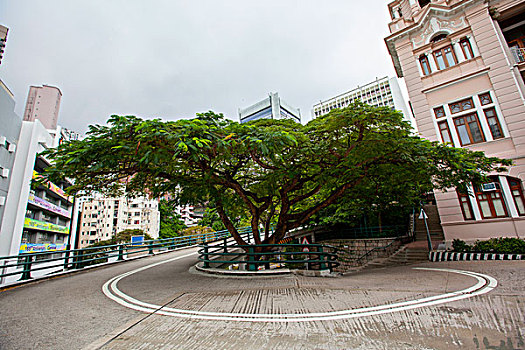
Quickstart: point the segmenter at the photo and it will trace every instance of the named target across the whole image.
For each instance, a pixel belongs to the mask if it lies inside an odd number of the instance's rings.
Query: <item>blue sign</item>
[[[134,245],[142,245],[144,241],[144,236],[131,236],[131,244]]]

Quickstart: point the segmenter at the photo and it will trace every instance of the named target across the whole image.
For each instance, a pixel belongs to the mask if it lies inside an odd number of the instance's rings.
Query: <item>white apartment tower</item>
[[[79,230],[79,238],[78,247],[83,248],[100,241],[107,240],[119,232],[129,229],[140,229],[155,239],[159,237],[160,225],[160,213],[158,209],[158,201],[141,198],[109,198],[101,197],[83,201]]]

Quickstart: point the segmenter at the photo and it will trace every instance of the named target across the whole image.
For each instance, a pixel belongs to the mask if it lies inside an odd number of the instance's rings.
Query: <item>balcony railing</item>
[[[520,64],[525,62],[525,48],[513,47],[511,47],[510,50],[514,59],[516,63]]]

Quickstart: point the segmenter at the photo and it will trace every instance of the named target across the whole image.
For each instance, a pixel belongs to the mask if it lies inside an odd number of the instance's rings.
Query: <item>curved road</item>
[[[524,348],[525,321],[524,261],[427,263],[416,266],[431,269],[454,269],[472,272],[467,274],[449,271],[415,269],[411,266],[372,270],[338,278],[292,276],[228,278],[204,275],[191,270],[196,261],[196,247],[39,282],[0,292],[0,349],[288,349],[517,349]],[[443,295],[455,297],[454,301],[445,300]],[[399,304],[399,309],[381,306]],[[473,288],[465,293],[452,294],[469,288]],[[494,277],[498,282],[490,281],[485,275]]]

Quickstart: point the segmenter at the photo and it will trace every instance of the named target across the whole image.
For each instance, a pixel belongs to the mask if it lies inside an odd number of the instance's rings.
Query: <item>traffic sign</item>
[[[428,217],[424,210],[422,209],[421,209],[419,217],[419,219],[427,219]]]

